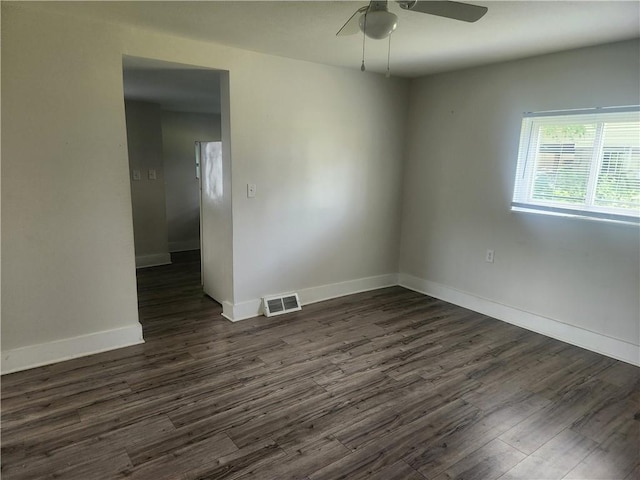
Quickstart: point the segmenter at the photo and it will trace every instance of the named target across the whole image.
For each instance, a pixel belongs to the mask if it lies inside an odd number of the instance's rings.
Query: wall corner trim
[[[223,308],[222,316],[233,322],[244,320],[256,317],[262,314],[262,309],[261,298],[247,301],[234,304],[225,300],[222,304]]]
[[[416,277],[409,274],[400,273],[398,284],[403,287],[483,314],[488,316],[567,343],[583,348],[635,365],[640,366],[640,346],[555,320],[502,304],[434,282]]]
[[[135,325],[63,339],[41,344],[36,344],[10,350],[6,350],[1,353],[2,364],[0,369],[2,374],[6,374],[81,357],[129,346],[144,343],[141,325],[137,321]]]
[[[377,289],[398,285],[398,275],[394,273],[368,277],[303,289],[295,290],[299,296],[301,305],[305,305],[340,297]],[[234,304],[230,302],[223,302],[223,316],[233,322],[256,317],[262,314],[262,299],[258,298]],[[286,292],[268,292],[271,294],[288,293]]]

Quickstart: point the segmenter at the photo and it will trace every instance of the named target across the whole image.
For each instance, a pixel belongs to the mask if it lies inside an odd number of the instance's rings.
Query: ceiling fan
[[[374,39],[382,39],[387,37],[397,28],[397,16],[388,10],[388,0],[378,1],[373,0],[367,5],[360,8],[353,14],[336,34],[338,36],[352,35],[361,31],[367,36]],[[444,17],[467,22],[475,22],[484,16],[488,9],[487,7],[451,1],[396,0],[401,9]]]

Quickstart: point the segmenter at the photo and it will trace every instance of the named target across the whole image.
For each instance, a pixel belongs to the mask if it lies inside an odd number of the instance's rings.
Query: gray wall
[[[110,336],[114,329],[139,326],[137,319],[133,229],[122,75],[122,55],[128,55],[230,71],[230,119],[232,170],[229,180],[232,187],[233,243],[222,252],[233,267],[233,288],[227,288],[229,302],[258,299],[261,295],[306,287],[315,287],[397,272],[403,139],[408,96],[408,81],[261,54],[107,23],[80,20],[57,13],[45,13],[32,6],[6,2],[2,4],[2,231],[3,269],[2,338],[3,360],[13,356],[17,349],[27,352],[20,365],[35,363],[38,352],[46,350],[58,359],[86,352],[84,335],[95,339],[93,351],[123,346],[134,340]],[[258,184],[257,198],[246,198],[246,183]],[[62,346],[55,351],[48,348],[56,340]]]
[[[194,146],[196,141],[220,141],[220,115],[167,111],[162,111],[162,138],[165,179],[167,225],[169,248],[170,252],[196,249],[200,248],[199,225],[199,188],[195,173],[195,155]]]
[[[139,342],[136,295],[133,228],[122,77],[123,54],[230,71],[230,122],[222,128],[231,134],[232,175],[224,177],[232,188],[232,224],[223,253],[234,276],[223,300],[237,304],[267,294],[304,288],[339,294],[367,283],[359,280],[397,273],[402,216],[401,272],[612,337],[638,343],[638,232],[627,227],[511,213],[509,207],[522,111],[638,103],[638,43],[610,45],[422,79],[412,83],[408,121],[409,89],[405,80],[287,59],[106,23],[80,20],[5,1],[2,5],[2,348],[3,372],[7,361],[22,355],[12,369]],[[495,248],[495,264],[484,264],[484,249]],[[257,183],[257,197],[246,198],[246,183]],[[402,187],[403,161],[407,128],[407,156]]]
[[[170,262],[167,238],[167,219],[165,207],[165,174],[163,164],[163,141],[160,106],[154,103],[134,101],[126,101],[125,105],[130,178],[136,262],[138,266],[156,265]],[[133,180],[133,170],[140,170],[141,180]],[[149,169],[156,170],[156,180],[149,178]]]
[[[640,50],[637,40],[584,49],[423,78],[412,82],[405,175],[400,271],[427,281],[433,289],[447,288],[519,310],[637,345],[640,341],[640,317],[638,297],[640,286],[639,236],[637,227],[566,218],[510,212],[522,112],[574,108],[639,104]],[[495,249],[495,263],[485,263],[485,249]]]

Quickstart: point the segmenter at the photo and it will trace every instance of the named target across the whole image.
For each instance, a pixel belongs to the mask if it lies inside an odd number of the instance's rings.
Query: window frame
[[[527,112],[523,115],[518,152],[517,165],[514,179],[511,211],[527,212],[560,216],[567,216],[600,221],[609,221],[636,225],[640,225],[640,206],[636,209],[626,209],[600,205],[596,205],[597,186],[604,160],[605,152],[608,148],[604,146],[604,126],[607,120],[606,114],[616,114],[635,113],[640,115],[640,106],[632,106],[598,108],[573,110],[535,112]],[[542,127],[551,123],[548,119],[553,118],[553,125],[563,124],[570,125],[584,119],[588,115],[594,119],[589,122],[596,125],[594,145],[591,151],[591,162],[588,168],[588,176],[584,203],[573,204],[533,198],[534,187],[540,159],[539,157]],[[612,151],[612,155],[620,152]]]

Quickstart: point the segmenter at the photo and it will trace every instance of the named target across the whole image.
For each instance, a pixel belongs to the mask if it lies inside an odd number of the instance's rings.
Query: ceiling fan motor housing
[[[409,10],[410,10],[416,5],[417,1],[418,0],[398,0],[398,3],[402,9]]]
[[[369,37],[375,39],[382,39],[387,37],[397,28],[397,16],[387,10],[387,1],[372,1],[369,7],[359,19],[359,25],[362,32]]]
[[[398,20],[396,15],[388,11],[388,0],[373,0],[368,5],[359,7],[335,35],[342,36],[355,34],[360,30],[367,36],[374,39],[386,38],[396,29]],[[427,14],[471,23],[477,21],[487,13],[488,7],[454,1],[442,0],[395,0],[401,9],[419,13]]]

